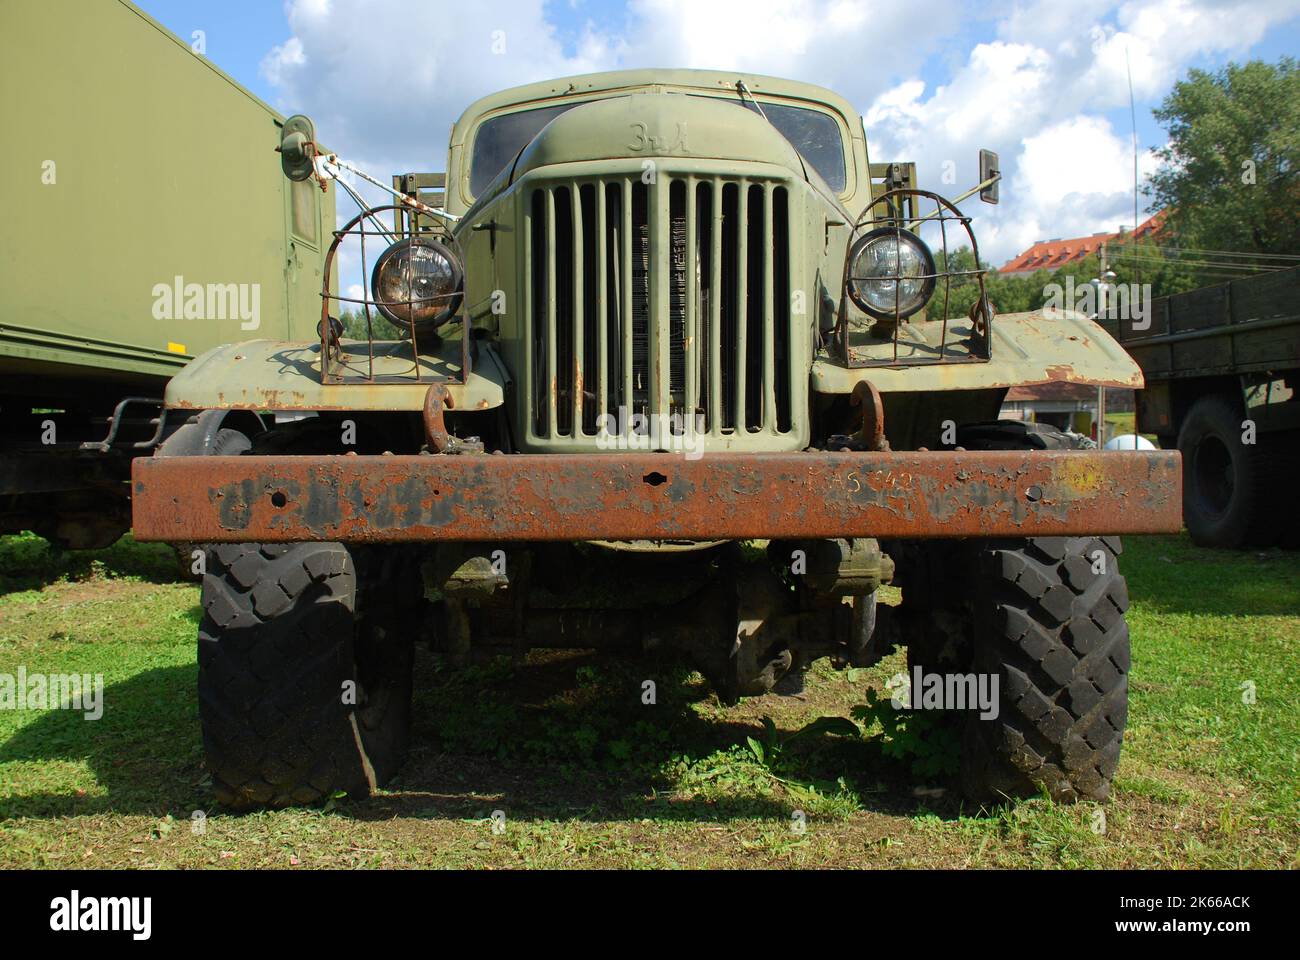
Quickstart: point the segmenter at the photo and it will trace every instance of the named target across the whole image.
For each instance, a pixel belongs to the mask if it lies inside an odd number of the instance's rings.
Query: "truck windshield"
[[[762,103],[762,112],[768,119],[797,150],[805,161],[817,171],[836,194],[841,193],[847,184],[842,140],[839,126],[831,116],[815,110],[772,103]],[[754,101],[746,99],[728,101],[757,113]]]
[[[480,125],[474,137],[469,190],[478,197],[529,142],[554,118],[567,110],[591,101],[578,101],[510,113],[491,118]],[[833,117],[817,110],[772,103],[763,103],[763,113],[837,194],[845,190],[846,178],[843,144],[839,127]],[[755,111],[754,104],[749,100],[724,100]]]

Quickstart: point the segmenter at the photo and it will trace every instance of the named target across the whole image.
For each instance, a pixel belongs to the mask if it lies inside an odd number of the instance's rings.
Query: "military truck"
[[[912,669],[950,691],[943,716],[961,729],[963,789],[981,801],[1043,789],[1063,800],[1106,797],[1125,725],[1129,647],[1118,535],[1180,529],[1178,453],[1077,451],[1056,431],[995,420],[1009,386],[1060,381],[1138,387],[1139,368],[1096,323],[1068,312],[996,316],[986,296],[950,317],[949,294],[983,275],[947,269],[949,250],[977,242],[957,204],[916,186],[913,164],[869,162],[863,124],[845,98],[806,83],[713,71],[649,70],[574,77],[509,89],[471,104],[452,129],[445,173],[397,175],[392,205],[364,209],[336,232],[326,273],[331,276],[351,243],[365,286],[344,297],[324,283],[318,336],[313,342],[248,341],[209,350],[168,383],[168,408],[295,411],[304,417],[251,437],[244,456],[139,458],[133,471],[136,536],[210,543],[199,632],[200,708],[208,764],[220,802],[238,808],[311,803],[340,790],[362,796],[398,771],[408,741],[414,644],[427,642],[447,664],[546,646],[689,657],[724,701],[798,690],[813,660],[865,666],[904,646]],[[316,145],[311,122],[298,116],[288,122],[280,161],[286,176],[331,183],[347,164]],[[982,717],[956,702],[977,679],[1001,685],[996,704]],[[996,201],[997,157],[984,153],[978,192]],[[882,583],[901,586],[902,604],[876,604]],[[339,319],[349,309],[366,318],[359,338]]]
[[[200,411],[162,406],[163,386],[195,356],[213,346],[252,336],[311,337],[317,322],[327,230],[334,225],[333,197],[312,184],[287,182],[270,161],[281,138],[282,117],[214,67],[204,55],[201,34],[183,42],[128,2],[9,0],[0,5],[0,124],[6,135],[0,158],[7,221],[0,245],[0,534],[32,530],[67,548],[109,545],[130,527],[129,463],[174,434],[194,452],[234,452],[263,425],[257,411]]]
[[[1300,547],[1300,513],[1291,494],[1300,461],[1300,299],[1300,268],[1269,272],[1154,300],[1148,317],[1111,321],[1108,325],[1144,370],[1146,386],[1137,396],[1137,429],[1158,436],[1161,446],[1180,450],[1184,464],[1184,517],[1191,539],[1203,546],[1231,548]]]

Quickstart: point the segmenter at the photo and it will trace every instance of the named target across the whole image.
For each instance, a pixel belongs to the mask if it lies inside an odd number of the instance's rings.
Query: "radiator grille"
[[[689,416],[708,434],[789,433],[792,428],[791,280],[789,194],[780,182],[703,177],[661,178],[649,185],[630,177],[535,185],[527,198],[525,266],[529,284],[528,330],[532,432],[538,439],[596,437],[601,413],[617,418],[633,415]]]

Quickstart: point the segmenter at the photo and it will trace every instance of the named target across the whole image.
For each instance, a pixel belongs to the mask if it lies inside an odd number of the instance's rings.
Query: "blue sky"
[[[733,5],[692,0],[493,0],[425,2],[342,0],[135,0],[182,39],[203,29],[209,59],[280,110],[313,114],[323,140],[381,175],[400,170],[442,170],[447,126],[474,97],[517,83],[598,69],[646,66],[715,67],[789,76],[830,86],[850,99],[866,118],[872,159],[916,159],[924,186],[935,186],[943,159],[956,160],[961,189],[972,180],[975,152],[981,145],[1000,150],[1006,175],[1001,207],[975,209],[982,247],[997,264],[1037,239],[1112,230],[1132,220],[1132,153],[1124,52],[1132,58],[1143,172],[1156,163],[1149,153],[1165,136],[1150,112],[1186,70],[1255,57],[1271,60],[1300,53],[1300,0],[1013,0],[971,10],[956,0],[910,0],[906,4],[845,0],[749,0]],[[487,37],[499,30],[509,39],[508,56],[486,56]],[[415,110],[395,107],[395,89]]]

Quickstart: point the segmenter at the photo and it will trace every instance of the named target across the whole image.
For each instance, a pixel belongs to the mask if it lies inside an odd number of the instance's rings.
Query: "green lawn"
[[[803,697],[764,697],[723,709],[694,674],[670,665],[606,660],[580,652],[538,653],[518,667],[503,660],[452,673],[424,655],[417,666],[417,716],[412,757],[398,780],[379,797],[316,809],[233,816],[214,811],[202,761],[194,691],[198,587],[179,581],[168,549],[126,542],[94,554],[56,556],[41,539],[0,537],[0,672],[102,673],[105,681],[105,716],[91,723],[72,711],[0,711],[0,867],[251,866],[944,866],[1295,867],[1300,859],[1300,554],[1203,552],[1178,537],[1130,538],[1123,560],[1132,599],[1133,685],[1129,730],[1112,802],[1062,807],[1039,798],[987,812],[966,810],[942,778],[915,776],[884,748],[877,728],[864,738],[826,735],[781,741],[819,715],[846,715],[902,666],[898,656],[866,672],[817,668]],[[658,681],[658,705],[641,704],[641,682]],[[190,827],[194,810],[208,813],[202,834]]]

